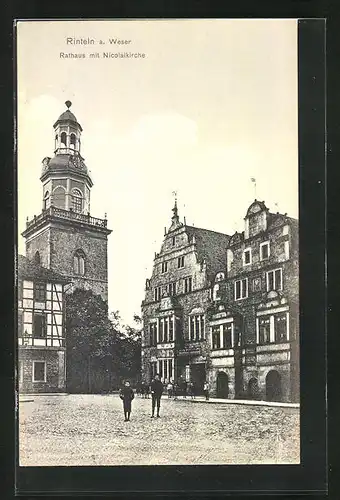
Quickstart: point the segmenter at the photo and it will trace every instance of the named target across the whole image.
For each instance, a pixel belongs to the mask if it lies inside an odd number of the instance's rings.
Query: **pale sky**
[[[200,20],[44,21],[18,23],[18,222],[19,234],[24,230],[26,218],[40,214],[42,207],[41,161],[45,156],[53,156],[54,142],[53,124],[65,108],[65,100],[72,100],[72,110],[83,128],[81,152],[95,182],[91,192],[91,216],[102,218],[106,212],[110,230],[108,253],[109,275],[109,308],[119,310],[124,321],[131,323],[133,314],[139,314],[144,292],[145,279],[151,276],[154,252],[160,250],[165,226],[169,227],[174,201],[172,191],[177,190],[180,219],[185,216],[188,224],[229,234],[243,230],[243,217],[255,196],[251,176],[257,180],[257,199],[265,201],[270,210],[298,217],[298,132],[297,75],[297,20]],[[145,58],[88,58],[92,52],[145,52]],[[66,45],[66,37],[94,38],[97,45]],[[109,37],[131,40],[127,45],[110,45]],[[85,58],[60,58],[60,52],[86,54]],[[19,254],[25,254],[24,239],[19,235]],[[106,45],[99,45],[100,38]]]

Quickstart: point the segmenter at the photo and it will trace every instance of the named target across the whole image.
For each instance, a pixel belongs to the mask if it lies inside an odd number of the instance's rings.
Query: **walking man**
[[[206,400],[209,400],[209,386],[208,382],[205,382],[204,385],[204,392]]]
[[[119,395],[121,400],[123,401],[123,405],[125,421],[130,421],[131,405],[131,403],[134,398],[134,393],[130,385],[129,381],[126,381],[124,386],[120,391]]]
[[[156,374],[154,379],[151,383],[152,406],[152,413],[151,418],[154,418],[155,407],[157,406],[157,417],[160,417],[159,413],[160,409],[160,404],[161,398],[163,391],[163,385],[159,378],[159,374]]]

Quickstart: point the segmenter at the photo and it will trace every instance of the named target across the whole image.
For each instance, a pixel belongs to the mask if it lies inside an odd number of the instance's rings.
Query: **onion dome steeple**
[[[83,157],[80,152],[81,148],[81,134],[83,130],[76,117],[69,109],[72,104],[68,99],[65,103],[67,109],[61,114],[53,126],[55,139],[54,158],[47,157],[43,159],[42,174],[40,178],[43,184],[43,208],[46,209],[51,205],[61,209],[85,213],[89,212],[90,206],[90,190],[93,183]]]

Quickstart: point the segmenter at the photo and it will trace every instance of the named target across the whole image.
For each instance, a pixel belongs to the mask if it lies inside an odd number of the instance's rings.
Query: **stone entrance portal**
[[[269,371],[266,377],[266,400],[269,401],[281,401],[282,399],[282,394],[281,377],[279,373],[275,370],[270,370],[272,371]]]
[[[200,363],[198,364],[192,364],[191,367],[191,379],[193,383],[195,388],[195,392],[197,395],[202,394],[203,394],[203,388],[206,377],[205,363]]]
[[[217,378],[217,390],[216,392],[217,398],[222,398],[227,399],[229,394],[228,377],[226,373],[224,372],[219,372]]]

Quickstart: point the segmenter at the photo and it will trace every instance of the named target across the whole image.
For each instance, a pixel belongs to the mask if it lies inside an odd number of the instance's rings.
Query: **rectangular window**
[[[195,340],[200,340],[201,333],[200,330],[200,317],[198,314],[195,318],[195,330],[196,334],[195,336]]]
[[[260,344],[266,344],[270,343],[270,316],[259,317],[259,340]]]
[[[267,291],[276,290],[276,291],[281,290],[282,290],[282,269],[278,269],[271,271],[267,272]]]
[[[212,349],[220,349],[220,326],[213,326],[212,329]]]
[[[34,300],[38,302],[44,302],[46,299],[46,283],[34,283]]]
[[[182,257],[178,257],[178,268],[183,268],[184,266],[184,256],[180,256]]]
[[[169,318],[164,318],[164,342],[168,342],[168,326]]]
[[[168,262],[162,262],[161,269],[162,267],[162,273],[166,273],[168,270]]]
[[[176,294],[176,282],[172,283],[171,282],[168,286],[168,290],[169,296],[175,296]]]
[[[275,342],[279,343],[280,342],[285,342],[287,339],[287,317],[285,311],[284,313],[276,314],[274,317],[274,326],[275,338]]]
[[[174,339],[173,317],[169,317],[169,340],[171,343]]]
[[[232,346],[232,324],[230,323],[223,325],[223,348],[226,349],[230,349]]]
[[[154,292],[154,299],[155,301],[159,301],[161,298],[161,287],[155,287]]]
[[[172,239],[172,246],[175,246],[176,240],[174,236]]]
[[[171,380],[173,376],[173,360],[171,359],[169,359],[169,379]]]
[[[195,317],[193,316],[191,316],[189,320],[190,322],[190,332],[189,339],[192,340],[194,339],[195,327]]]
[[[244,250],[243,255],[243,265],[247,265],[251,264],[251,248]]]
[[[269,258],[270,252],[269,242],[265,242],[260,244],[260,260],[265,260]]]
[[[188,293],[192,291],[192,278],[190,277],[184,279],[184,293]]]
[[[46,363],[43,361],[33,361],[33,382],[45,382],[46,380]]]
[[[23,335],[23,313],[22,311],[18,311],[18,337],[22,337]]]
[[[45,315],[41,314],[34,314],[33,325],[33,336],[36,338],[42,338],[46,337],[46,319]]]
[[[23,281],[21,278],[18,282],[18,300],[22,300],[23,296]]]
[[[164,321],[165,320],[161,319],[159,325],[159,342],[163,342],[164,336]]]
[[[149,326],[150,340],[150,344],[151,346],[155,346],[157,343],[157,323],[151,323]]]
[[[248,279],[246,278],[244,279],[235,281],[235,300],[237,300],[247,298],[248,294]]]
[[[204,327],[205,327],[204,319],[204,315],[194,315],[189,317],[189,328],[190,334],[189,336],[190,340],[194,341],[198,341],[204,339],[205,337]]]
[[[200,335],[201,339],[204,339],[205,337],[205,326],[204,315],[201,315],[200,318]]]

